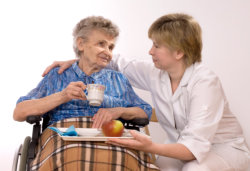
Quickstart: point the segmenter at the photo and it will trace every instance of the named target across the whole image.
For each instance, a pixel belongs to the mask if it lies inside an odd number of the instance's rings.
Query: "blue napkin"
[[[50,129],[58,133],[59,135],[64,136],[78,136],[77,131],[76,133],[74,125],[72,125],[64,132],[60,131],[58,128],[54,127],[47,127]]]

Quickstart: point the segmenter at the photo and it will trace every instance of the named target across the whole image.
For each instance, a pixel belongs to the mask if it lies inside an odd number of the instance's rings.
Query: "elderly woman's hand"
[[[103,108],[99,109],[97,113],[94,115],[93,119],[93,123],[92,127],[95,128],[101,128],[104,122],[106,122],[116,119],[120,117],[122,112],[122,108],[120,107],[116,107],[118,108]]]
[[[86,97],[83,91],[84,90],[86,89],[86,85],[83,82],[79,81],[77,82],[71,82],[65,89],[61,91],[63,98],[64,96],[65,102],[71,101],[69,100],[75,99],[86,100]]]

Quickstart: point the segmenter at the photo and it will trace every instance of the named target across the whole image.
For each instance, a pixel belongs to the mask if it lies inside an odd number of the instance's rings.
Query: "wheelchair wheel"
[[[14,157],[12,167],[12,171],[17,171],[17,167],[19,158],[20,153],[21,155],[22,144],[21,144],[16,151],[14,155]]]
[[[27,157],[29,145],[30,144],[31,138],[30,136],[27,136],[24,141],[23,146],[22,144],[21,154],[19,167],[19,171],[26,171],[27,161]]]

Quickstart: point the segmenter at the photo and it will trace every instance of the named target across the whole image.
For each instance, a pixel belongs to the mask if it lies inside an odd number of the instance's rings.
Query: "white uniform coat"
[[[155,108],[157,118],[160,124],[167,134],[167,138],[166,143],[180,143],[186,146],[193,154],[196,158],[198,162],[202,161],[210,150],[212,145],[224,143],[241,150],[249,153],[248,149],[247,149],[241,128],[235,116],[231,113],[219,79],[215,74],[201,64],[197,63],[187,68],[179,85],[174,94],[172,92],[169,75],[166,71],[155,68],[153,63],[145,62],[146,61],[127,60],[119,56],[114,56],[110,66],[114,69],[118,70],[125,74],[133,86],[142,89],[152,92],[152,101]]]

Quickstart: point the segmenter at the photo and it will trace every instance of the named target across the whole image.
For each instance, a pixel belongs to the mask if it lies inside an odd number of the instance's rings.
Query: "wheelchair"
[[[12,171],[29,171],[30,169],[30,165],[31,161],[35,158],[36,154],[36,148],[38,144],[39,138],[43,131],[47,128],[49,120],[48,116],[43,118],[40,116],[28,116],[26,120],[28,123],[33,125],[32,137],[28,136],[25,138],[23,144],[21,144],[15,153],[12,167]],[[131,129],[135,130],[140,131],[140,129],[148,125],[150,121],[146,118],[134,118],[136,119],[129,120],[119,119],[123,124],[126,130],[127,129]]]

